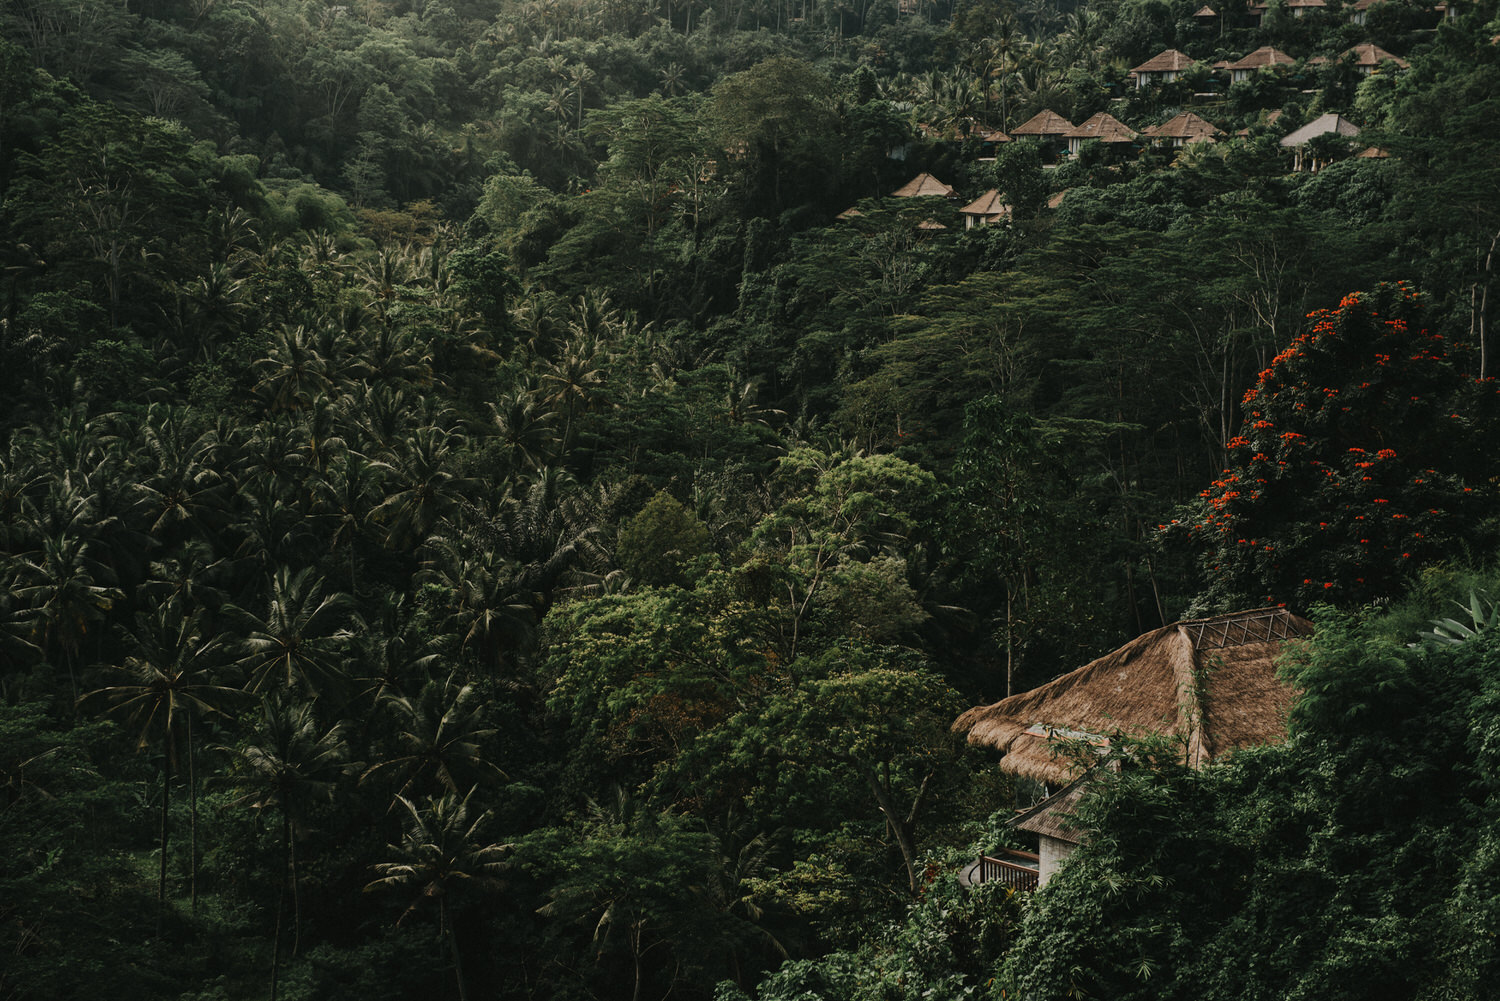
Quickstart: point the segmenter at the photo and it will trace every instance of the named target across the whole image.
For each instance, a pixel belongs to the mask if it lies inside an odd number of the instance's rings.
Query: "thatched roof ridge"
[[[1133,74],[1149,72],[1158,72],[1181,71],[1193,65],[1196,61],[1191,57],[1175,49],[1168,49],[1156,55],[1146,62],[1129,71]]]
[[[1074,128],[1072,123],[1055,112],[1048,109],[1040,112],[1021,125],[1010,130],[1010,136],[1062,136]]]
[[[1311,632],[1310,623],[1281,609],[1262,609],[1175,623],[1153,631],[1045,685],[986,706],[971,708],[957,719],[953,729],[967,733],[968,742],[1003,751],[1003,770],[1053,784],[1069,782],[1076,772],[1071,761],[1056,754],[1055,735],[1105,745],[1108,733],[1174,733],[1185,739],[1187,760],[1195,767],[1237,748],[1282,739],[1293,693],[1275,677],[1274,661],[1285,640]]]
[[[1098,112],[1080,125],[1068,131],[1064,137],[1070,139],[1096,139],[1108,143],[1130,142],[1137,138],[1138,134],[1106,112]]]
[[[929,173],[921,173],[906,184],[893,193],[893,197],[951,197],[955,196],[955,190],[949,185],[939,180]]]

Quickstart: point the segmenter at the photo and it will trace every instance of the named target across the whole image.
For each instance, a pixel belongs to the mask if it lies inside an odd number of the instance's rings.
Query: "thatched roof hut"
[[[1231,74],[1232,83],[1248,79],[1256,72],[1262,69],[1279,66],[1291,66],[1296,62],[1292,57],[1270,46],[1265,46],[1255,50],[1236,62],[1231,63],[1226,67]]]
[[[1129,74],[1136,82],[1138,88],[1143,88],[1155,83],[1169,83],[1175,81],[1178,75],[1195,64],[1196,60],[1186,54],[1174,49],[1168,49],[1132,69]]]
[[[997,224],[1011,217],[1013,210],[1011,206],[1003,201],[997,189],[989,189],[978,198],[958,210],[965,218],[966,229],[982,226]]]
[[[1143,131],[1154,143],[1164,143],[1176,147],[1199,142],[1212,142],[1225,133],[1211,123],[1192,112],[1182,112],[1161,125]]]
[[[1072,123],[1055,112],[1047,109],[1034,116],[1026,122],[1010,130],[1011,137],[1028,137],[1057,138],[1063,136],[1074,127]]]
[[[1069,130],[1064,137],[1068,143],[1070,153],[1075,156],[1079,154],[1085,141],[1094,140],[1117,146],[1131,144],[1137,139],[1139,134],[1105,112],[1098,112],[1083,123]]]
[[[924,172],[918,175],[893,193],[893,197],[937,197],[952,198],[956,197],[955,188],[939,180],[929,173]]]
[[[1072,761],[1057,754],[1056,736],[1107,745],[1109,734],[1171,733],[1185,739],[1188,763],[1195,767],[1232,750],[1282,739],[1293,692],[1275,676],[1274,661],[1286,640],[1310,633],[1311,623],[1280,608],[1183,621],[1157,629],[1041,687],[965,712],[953,725],[972,743],[1002,751],[1001,769],[1056,786],[1077,778]]]
[[[1351,60],[1356,69],[1363,75],[1370,75],[1386,63],[1390,63],[1395,69],[1401,70],[1408,69],[1410,64],[1402,58],[1372,43],[1368,43],[1354,46],[1339,58],[1346,61]]]

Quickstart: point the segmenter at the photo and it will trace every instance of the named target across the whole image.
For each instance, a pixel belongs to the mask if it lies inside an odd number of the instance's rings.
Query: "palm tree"
[[[44,651],[57,650],[64,659],[74,700],[78,697],[76,666],[82,646],[92,629],[125,593],[110,581],[107,569],[91,557],[89,543],[79,536],[67,534],[43,538],[39,551],[19,561],[12,593],[25,605],[18,617],[31,621],[31,641]]]
[[[569,68],[566,78],[576,92],[577,96],[577,108],[576,129],[581,132],[583,127],[584,105],[585,94],[587,85],[594,79],[594,72],[584,63],[578,63]]]
[[[509,468],[515,471],[538,468],[554,455],[558,441],[558,435],[553,426],[553,414],[540,405],[533,392],[523,387],[518,387],[488,405],[491,412],[494,437]]]
[[[451,952],[460,1001],[468,1001],[459,945],[450,912],[450,898],[466,886],[487,891],[502,888],[500,877],[507,867],[503,860],[511,844],[482,843],[481,829],[491,815],[488,810],[469,822],[469,803],[473,790],[460,799],[454,792],[428,801],[421,809],[405,797],[397,797],[406,813],[405,831],[401,844],[389,846],[400,860],[373,866],[379,878],[366,885],[366,891],[391,888],[410,892],[414,899],[397,923],[404,922],[424,901],[433,900],[437,902],[439,935],[446,940]]]
[[[134,630],[124,630],[130,652],[122,665],[130,680],[89,694],[113,701],[112,710],[127,714],[139,733],[138,748],[143,749],[156,739],[160,741],[162,776],[160,830],[159,904],[165,905],[169,830],[170,783],[180,738],[186,743],[192,822],[190,872],[191,900],[196,912],[197,819],[194,717],[220,712],[242,693],[236,689],[211,683],[209,676],[222,661],[223,638],[204,629],[198,614],[185,612],[180,602],[168,600],[137,616]]]
[[[238,664],[246,672],[246,690],[262,694],[278,686],[288,691],[299,688],[316,695],[320,689],[340,687],[345,679],[341,656],[352,635],[350,626],[356,622],[351,596],[340,593],[324,594],[324,584],[309,567],[294,574],[285,566],[277,568],[270,582],[270,593],[264,616],[236,609],[246,634]]]
[[[658,75],[661,82],[661,91],[667,97],[673,97],[683,92],[685,85],[684,79],[685,73],[684,68],[675,62],[671,62],[664,68],[658,71]]]
[[[602,395],[606,378],[605,359],[596,339],[587,333],[571,338],[558,356],[544,365],[540,378],[541,400],[563,416],[562,446],[565,450],[572,445],[575,435],[575,423],[578,417],[592,407]]]
[[[349,572],[349,594],[356,594],[357,543],[366,535],[379,483],[379,470],[375,464],[356,452],[346,450],[314,485],[312,511],[328,525],[327,535],[330,552],[335,552],[341,547],[347,552]]]
[[[310,402],[332,388],[329,359],[320,351],[316,333],[301,325],[293,326],[284,325],[274,336],[267,355],[255,363],[254,369],[259,378],[254,391],[265,398],[271,411],[297,410],[307,406]]]
[[[419,577],[420,583],[437,588],[444,597],[445,625],[460,637],[463,649],[472,650],[487,667],[499,668],[507,649],[514,650],[526,644],[535,628],[535,595],[525,584],[522,567],[504,551],[485,546],[470,535],[453,538],[434,536],[428,540]]]
[[[260,811],[275,808],[280,821],[282,852],[282,876],[274,928],[270,997],[275,1001],[278,989],[282,923],[288,889],[293,899],[292,956],[298,953],[300,942],[300,897],[297,878],[296,836],[304,818],[304,810],[314,798],[331,798],[337,777],[344,768],[348,754],[341,722],[325,731],[318,726],[311,701],[294,701],[281,693],[262,697],[262,711],[253,738],[230,751],[237,757],[236,785],[244,792],[234,803]]]
[[[372,519],[387,525],[387,545],[397,549],[413,547],[427,538],[441,519],[458,505],[459,500],[474,487],[474,482],[451,471],[453,464],[451,449],[453,435],[432,425],[420,428],[403,442],[390,462],[381,463],[381,467],[389,471],[398,488],[373,510]]]
[[[414,416],[417,406],[415,398],[404,390],[384,384],[364,387],[340,398],[339,405],[351,430],[345,432],[352,448],[373,459],[383,460],[395,457],[397,448],[414,429]]]
[[[429,680],[416,698],[400,695],[387,695],[385,703],[398,719],[400,753],[368,768],[361,777],[361,782],[394,771],[405,777],[397,797],[409,794],[414,786],[431,781],[451,794],[463,787],[472,787],[475,782],[460,779],[503,779],[505,774],[485,757],[482,742],[497,732],[495,728],[485,725],[483,704],[473,684],[459,685],[453,673],[442,681]]]
[[[142,423],[143,453],[147,466],[138,482],[140,500],[148,525],[146,531],[155,540],[166,544],[185,532],[205,539],[212,535],[226,509],[226,485],[218,469],[219,439],[213,432],[195,435],[186,427],[182,413],[153,403]]]
[[[361,694],[371,696],[377,706],[388,692],[398,688],[402,679],[427,677],[439,658],[445,638],[433,635],[409,613],[404,596],[387,594],[380,608],[378,628],[367,631],[358,638],[358,663],[364,666],[367,672],[360,680],[370,682],[370,686]],[[365,719],[372,719],[374,714],[370,712]]]

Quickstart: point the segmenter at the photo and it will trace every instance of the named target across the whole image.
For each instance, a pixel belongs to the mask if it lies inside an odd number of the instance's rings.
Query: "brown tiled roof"
[[[1365,11],[1380,3],[1386,2],[1386,0],[1355,0],[1355,2],[1346,6],[1345,10],[1361,11]]]
[[[1296,61],[1288,55],[1270,46],[1264,46],[1250,53],[1236,62],[1230,64],[1227,68],[1231,70],[1254,70],[1273,65],[1291,65]]]
[[[1099,112],[1080,125],[1066,132],[1063,137],[1070,139],[1096,139],[1108,143],[1131,142],[1139,135],[1106,112]]]
[[[1310,9],[1325,8],[1327,5],[1325,0],[1287,0],[1286,6],[1290,9]]]
[[[942,182],[928,173],[921,173],[906,184],[893,193],[894,197],[926,197],[930,196],[945,197],[952,197],[956,193],[952,187]]]
[[[1190,142],[1213,139],[1224,133],[1211,123],[1192,112],[1183,112],[1149,132],[1153,138],[1180,138]]]
[[[1374,44],[1367,43],[1355,46],[1343,54],[1343,59],[1347,60],[1352,54],[1355,58],[1354,65],[1362,67],[1376,67],[1387,61],[1395,63],[1398,68],[1405,69],[1409,67],[1409,63],[1405,60]]]
[[[1197,61],[1176,49],[1167,49],[1129,72],[1135,74],[1153,72],[1161,72],[1178,71],[1186,69]]]
[[[1039,113],[1020,126],[1010,130],[1011,136],[1063,136],[1074,126],[1066,119],[1049,109]]]
[[[1218,15],[1211,7],[1205,4],[1196,11],[1193,16],[1197,18],[1217,17]]]
[[[1377,147],[1370,147],[1357,154],[1355,158],[1384,159],[1390,157],[1390,153],[1385,150]]]

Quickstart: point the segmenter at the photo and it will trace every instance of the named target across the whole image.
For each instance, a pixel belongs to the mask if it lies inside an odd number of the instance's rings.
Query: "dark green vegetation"
[[[1354,26],[1339,9],[1207,28],[1189,2],[1005,3],[617,3],[5,0],[0,25],[0,998],[362,998],[967,997],[1006,990],[1207,996],[1474,996],[1493,980],[1490,639],[1402,648],[1468,586],[1444,566],[1486,565],[1497,544],[1493,253],[1500,224],[1500,55],[1492,3],[1452,22],[1392,0]],[[1128,768],[1096,807],[1101,838],[1045,903],[958,889],[952,864],[998,839],[1012,790],[947,731],[962,707],[1037,683],[1189,610],[1319,601],[1400,606],[1404,619],[1329,627],[1298,673],[1308,691],[1293,744],[1202,775]],[[1047,106],[1077,121],[1106,108],[1136,128],[1166,120],[1190,99],[1236,141],[1121,156],[1091,144],[1055,171],[1019,142],[982,161],[968,126],[1013,127]],[[1198,69],[1174,85],[1135,91],[1125,71],[1170,45],[1212,62],[1269,43],[1299,62],[1231,86]],[[1355,118],[1389,159],[1336,159],[1317,175],[1292,174],[1277,137],[1328,110]],[[925,169],[972,197],[993,186],[1015,207],[1011,223],[965,233],[953,205],[879,199]],[[1329,57],[1369,39],[1412,61],[1362,80]]]

